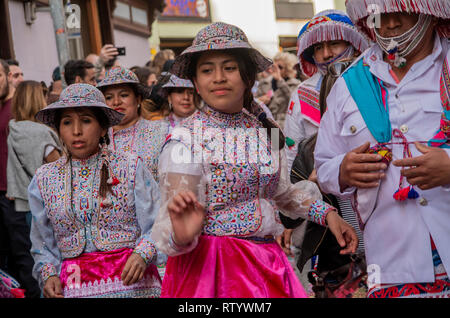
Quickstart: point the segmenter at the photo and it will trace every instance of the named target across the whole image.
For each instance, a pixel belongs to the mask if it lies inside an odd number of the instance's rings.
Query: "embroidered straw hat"
[[[105,77],[102,81],[98,83],[96,87],[101,91],[105,93],[105,89],[109,87],[114,85],[127,84],[131,85],[134,89],[135,93],[140,96],[144,99],[150,98],[151,92],[151,88],[141,84],[136,74],[130,70],[121,66],[117,66],[112,68],[106,72]]]
[[[100,88],[113,85],[124,84],[136,84],[140,82],[136,74],[130,70],[120,66],[112,68],[106,72],[105,77],[102,81],[97,84],[97,88]]]
[[[182,52],[176,59],[171,69],[171,73],[183,79],[188,79],[188,71],[191,60],[193,54],[210,50],[246,49],[248,50],[251,57],[257,67],[257,72],[262,72],[272,65],[272,61],[265,57],[250,45],[246,35],[241,29],[235,26],[221,22],[217,22],[207,26],[198,32],[191,46]]]
[[[307,23],[301,28],[297,40],[297,54],[302,72],[307,75],[310,76],[314,75],[317,70],[313,57],[312,45],[326,41],[343,40],[349,42],[357,51],[362,52],[369,47],[369,41],[364,34],[359,32],[345,12],[338,10],[327,10],[318,13]]]
[[[57,129],[55,121],[55,114],[57,110],[62,109],[69,108],[92,107],[96,107],[102,110],[105,115],[108,119],[109,126],[113,126],[120,123],[124,115],[114,110],[106,105],[105,99],[101,91],[94,87],[88,84],[72,84],[63,90],[58,101],[47,106],[36,114],[36,119],[49,126]]]
[[[161,90],[161,94],[163,97],[167,97],[169,92],[170,87],[171,88],[190,88],[194,89],[194,85],[191,81],[186,79],[182,79],[174,75],[170,75],[170,77],[167,82],[162,86]]]
[[[346,9],[349,16],[356,26],[359,28],[373,40],[375,40],[375,35],[374,30],[370,26],[373,22],[374,14],[381,14],[386,13],[401,12],[430,15],[441,19],[436,26],[436,30],[441,37],[448,38],[450,37],[450,0],[346,0]]]

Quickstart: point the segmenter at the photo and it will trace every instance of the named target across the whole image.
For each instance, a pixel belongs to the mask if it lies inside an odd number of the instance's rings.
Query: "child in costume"
[[[141,157],[148,168],[152,173],[155,180],[157,181],[158,175],[157,171],[159,154],[166,137],[167,125],[164,121],[150,121],[141,117],[141,102],[145,99],[149,97],[149,89],[144,87],[133,72],[123,67],[114,67],[107,72],[104,79],[97,86],[103,93],[108,106],[125,114],[123,121],[108,130],[108,134],[111,141],[109,146],[111,150],[120,153],[126,153],[135,154]]]
[[[108,107],[101,92],[94,87],[86,84],[72,84],[62,92],[60,99],[37,113],[36,118],[56,130],[67,150],[67,154],[56,161],[45,165],[38,169],[29,186],[29,202],[32,214],[31,251],[35,261],[33,275],[38,281],[45,297],[159,297],[161,282],[155,265],[158,260],[158,253],[149,236],[160,204],[159,190],[149,171],[140,158],[111,152],[108,148],[107,128],[121,123],[123,115]]]

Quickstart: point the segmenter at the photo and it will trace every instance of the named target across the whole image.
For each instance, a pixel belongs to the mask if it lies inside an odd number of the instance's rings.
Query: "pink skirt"
[[[112,251],[85,253],[78,257],[64,260],[62,264],[60,278],[62,285],[64,297],[69,298],[156,298],[160,296],[161,286],[161,281],[156,266],[152,264],[148,266],[143,278],[134,284],[127,286],[123,285],[121,278],[122,271],[127,261],[133,250],[129,248],[124,248]]]
[[[258,243],[249,240],[230,237],[224,237],[201,235],[197,246],[192,252],[174,257],[169,257],[162,286],[161,297],[170,298],[284,298],[288,297],[297,298],[305,298],[307,295],[298,279],[285,254],[276,242]]]

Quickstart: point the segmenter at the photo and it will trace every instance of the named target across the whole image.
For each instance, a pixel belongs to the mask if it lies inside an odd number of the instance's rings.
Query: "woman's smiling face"
[[[208,51],[201,54],[198,60],[196,68],[196,75],[193,80],[200,96],[210,106],[219,111],[227,113],[235,113],[241,111],[243,107],[244,98],[244,94],[246,87],[241,77],[237,60],[233,56],[222,51]]]

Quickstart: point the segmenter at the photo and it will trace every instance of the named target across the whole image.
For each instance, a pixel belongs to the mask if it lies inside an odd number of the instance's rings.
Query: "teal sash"
[[[349,91],[357,106],[369,130],[375,139],[380,143],[386,143],[391,140],[392,132],[389,116],[389,112],[387,98],[387,91],[378,79],[370,73],[368,65],[363,62],[363,58],[350,68],[342,75],[345,81]]]

